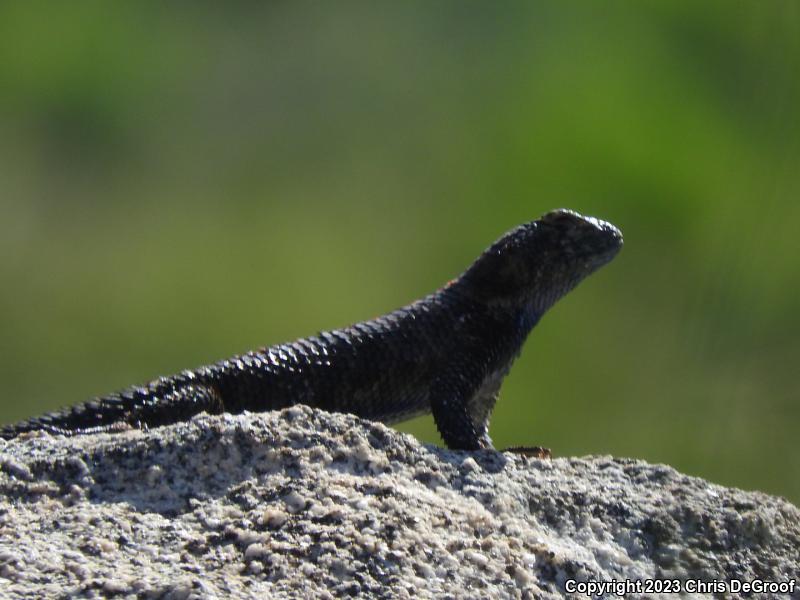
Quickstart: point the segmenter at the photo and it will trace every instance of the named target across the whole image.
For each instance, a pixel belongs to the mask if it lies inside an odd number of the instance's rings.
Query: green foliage
[[[231,354],[374,316],[421,296],[453,277],[505,229],[561,205],[611,220],[625,232],[626,246],[619,258],[564,300],[540,323],[505,386],[492,426],[496,445],[544,444],[561,454],[612,453],[663,462],[725,484],[762,489],[800,501],[798,426],[800,422],[796,365],[800,352],[800,257],[796,235],[800,214],[800,11],[793,2],[747,3],[427,3],[83,4],[8,3],[0,7],[0,371],[4,386],[0,420],[9,421]],[[402,427],[430,441],[438,440],[429,418]]]

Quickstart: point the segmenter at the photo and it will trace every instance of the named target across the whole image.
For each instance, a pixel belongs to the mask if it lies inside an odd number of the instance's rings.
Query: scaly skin
[[[612,225],[562,208],[511,230],[486,250],[461,276],[427,297],[378,318],[289,343],[264,348],[97,399],[0,429],[0,437],[10,439],[24,432],[40,430],[67,435],[159,426],[186,420],[203,411],[211,413],[273,410],[300,403],[389,423],[432,411],[439,432],[449,448],[469,450],[493,448],[488,434],[489,420],[503,379],[529,333],[549,307],[581,281],[616,255],[622,244],[622,234]]]

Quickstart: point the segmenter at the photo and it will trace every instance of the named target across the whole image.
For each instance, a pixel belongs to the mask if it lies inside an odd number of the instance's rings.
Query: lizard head
[[[548,213],[536,220],[521,225],[507,233],[488,248],[462,276],[467,293],[492,306],[530,308],[539,316],[587,276],[613,259],[622,246],[622,233],[609,223],[565,209],[559,209]]]

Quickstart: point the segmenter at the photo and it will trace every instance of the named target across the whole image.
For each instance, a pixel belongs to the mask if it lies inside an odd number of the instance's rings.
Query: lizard
[[[211,414],[253,412],[275,410],[301,403],[330,411],[343,412],[389,424],[430,412],[446,446],[459,450],[493,449],[488,424],[503,381],[527,337],[546,311],[584,278],[611,260],[622,247],[622,234],[613,224],[566,209],[557,209],[509,231],[485,250],[462,274],[428,296],[377,318],[287,343],[270,346],[101,397],[65,409],[0,428],[0,438],[10,439],[30,430],[70,435],[154,427],[185,421],[204,411]]]

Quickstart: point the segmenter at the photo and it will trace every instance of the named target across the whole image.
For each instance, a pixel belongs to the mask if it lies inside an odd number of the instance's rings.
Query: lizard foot
[[[533,458],[546,459],[552,458],[552,451],[548,448],[537,446],[513,446],[504,449],[504,452],[512,452],[524,456]]]

